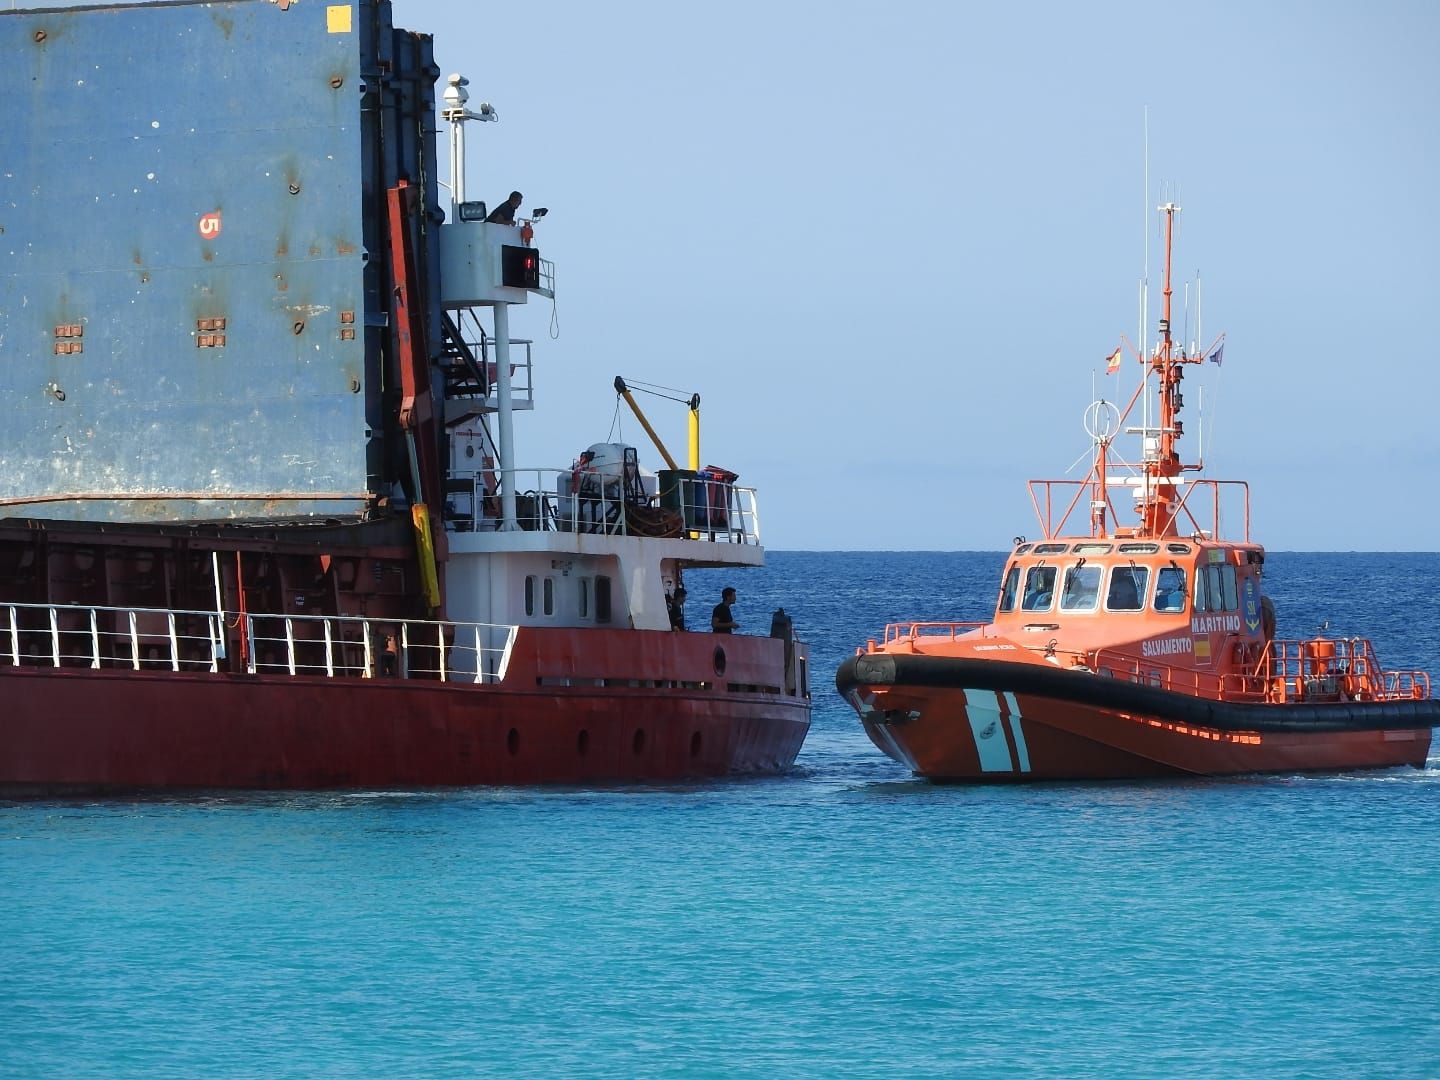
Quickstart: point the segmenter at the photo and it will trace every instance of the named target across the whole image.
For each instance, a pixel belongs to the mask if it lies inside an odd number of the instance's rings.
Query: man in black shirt
[[[522,194],[518,191],[512,191],[507,200],[495,208],[486,218],[487,222],[511,225],[515,225],[515,215],[519,210],[523,200]]]
[[[736,602],[737,594],[734,588],[728,587],[722,590],[721,602],[715,606],[712,613],[711,628],[714,633],[729,634],[739,628],[739,624],[733,620],[731,606]]]
[[[671,629],[681,631],[685,630],[685,619],[683,607],[687,594],[683,587],[677,587],[667,604]]]

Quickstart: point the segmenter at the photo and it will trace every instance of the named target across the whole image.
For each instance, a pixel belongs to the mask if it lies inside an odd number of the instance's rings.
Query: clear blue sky
[[[1154,239],[1161,184],[1178,188],[1181,217],[1176,276],[1203,275],[1205,336],[1228,332],[1224,368],[1205,367],[1208,476],[1250,480],[1255,538],[1275,549],[1436,549],[1437,361],[1426,333],[1440,284],[1435,254],[1440,238],[1440,5],[1421,3],[1024,4],[559,4],[542,8],[396,0],[396,22],[435,34],[439,66],[468,74],[474,99],[494,102],[502,122],[470,129],[471,196],[495,200],[515,186],[552,211],[536,241],[559,269],[559,340],[548,341],[549,303],[516,313],[515,332],[537,337],[537,412],[519,419],[520,463],[558,465],[610,433],[615,373],[701,392],[705,458],[759,487],[766,545],[784,549],[994,549],[1036,529],[1024,480],[1059,475],[1087,449],[1080,415],[1121,332],[1134,338],[1145,234]],[[663,401],[646,406],[678,452],[683,446],[684,410]],[[1098,379],[1105,397],[1129,396],[1138,364]],[[1149,106],[1151,192],[1144,193],[1142,116]],[[1197,430],[1195,379],[1187,383],[1187,433]],[[625,438],[646,445],[632,419]]]
[[[551,211],[536,242],[559,267],[558,340],[551,341],[548,301],[515,312],[514,333],[537,338],[537,411],[518,420],[518,465],[559,467],[612,431],[614,374],[702,393],[705,457],[759,488],[766,545],[783,549],[994,549],[1036,529],[1024,480],[1061,475],[1088,448],[1080,417],[1092,394],[1128,398],[1139,366],[1106,380],[1102,360],[1124,333],[1134,338],[1146,233],[1158,290],[1157,203],[1166,184],[1182,204],[1176,276],[1204,278],[1204,336],[1227,332],[1224,369],[1205,366],[1207,476],[1250,481],[1255,538],[1273,549],[1436,549],[1440,376],[1427,333],[1440,285],[1440,4],[1323,2],[1168,4],[725,3],[477,4],[469,0],[394,0],[396,24],[434,34],[440,69],[468,74],[474,101],[492,100],[502,122],[471,127],[470,196],[494,201],[515,187]],[[645,404],[677,454],[684,451],[684,409],[665,401]],[[1198,379],[1187,380],[1187,458],[1194,454]],[[1150,107],[1150,191],[1143,186],[1143,111]],[[639,426],[627,417],[621,432],[656,466]]]

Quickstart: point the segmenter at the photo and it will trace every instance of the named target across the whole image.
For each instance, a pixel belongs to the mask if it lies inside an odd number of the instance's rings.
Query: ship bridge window
[[[1034,549],[1035,554],[1057,554],[1064,553],[1067,549],[1068,544],[1046,543],[1044,544],[1037,544]]]
[[[589,604],[590,582],[588,578],[581,576],[578,580],[578,596],[579,618],[584,619],[589,619]]]
[[[596,575],[594,582],[594,599],[595,619],[597,623],[606,624],[610,623],[612,619],[611,588],[611,579],[604,575]]]
[[[1079,555],[1096,555],[1109,553],[1112,549],[1113,544],[1093,542],[1091,543],[1077,543],[1073,549],[1073,553]]]
[[[1189,544],[1179,543],[1167,543],[1167,551],[1176,554],[1189,554],[1191,550]]]
[[[555,579],[549,575],[539,579],[536,575],[527,575],[524,584],[524,606],[526,616],[535,616],[537,607],[537,583],[541,597],[541,607],[545,616],[553,616],[555,612]]]
[[[1093,611],[1098,606],[1099,588],[1104,568],[1099,565],[1086,565],[1082,559],[1081,563],[1066,569],[1060,607],[1065,611]]]
[[[1157,579],[1154,603],[1154,610],[1161,612],[1182,612],[1185,608],[1186,586],[1185,569],[1172,563],[1170,566],[1160,568],[1157,574]]]
[[[1152,543],[1128,543],[1119,545],[1119,552],[1123,554],[1153,554],[1159,552],[1158,544]]]
[[[1008,570],[1002,586],[1002,590],[999,602],[999,612],[1012,612],[1015,607],[1019,585],[1020,568],[1016,565],[1012,565]]]
[[[1114,611],[1130,611],[1141,610],[1148,583],[1149,567],[1132,565],[1116,566],[1112,571],[1106,602],[1106,609]]]
[[[1056,567],[1043,565],[1029,567],[1026,577],[1024,596],[1022,603],[1022,611],[1045,611],[1050,609],[1053,601],[1053,594],[1056,575]]]

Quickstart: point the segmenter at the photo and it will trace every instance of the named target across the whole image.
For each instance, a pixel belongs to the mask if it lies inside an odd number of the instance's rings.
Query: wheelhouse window
[[[527,575],[524,584],[524,600],[525,614],[528,616],[534,616],[535,609],[536,577],[533,575]]]
[[[1003,583],[999,604],[999,612],[1010,612],[1014,610],[1019,589],[1020,571],[1018,566],[1012,565],[1008,570]]]
[[[1180,612],[1185,609],[1186,589],[1186,576],[1184,568],[1174,564],[1158,569],[1154,605],[1154,610],[1161,612]]]
[[[1148,567],[1130,565],[1113,567],[1106,602],[1106,609],[1116,611],[1137,611],[1142,609],[1148,583]]]
[[[1067,568],[1065,573],[1060,606],[1063,611],[1093,611],[1098,605],[1099,591],[1103,570],[1100,565],[1077,565]]]
[[[589,579],[585,577],[578,578],[578,601],[579,617],[584,620],[589,618],[589,606],[590,583]]]
[[[552,616],[555,612],[555,578],[547,576],[543,580],[543,608],[545,616]]]
[[[1239,604],[1235,566],[1228,564],[1211,564],[1198,568],[1195,581],[1194,610],[1217,612],[1238,610]]]
[[[1227,564],[1221,567],[1221,582],[1223,590],[1225,610],[1230,611],[1239,610],[1239,602],[1237,580],[1237,572],[1235,566],[1231,564]]]
[[[1056,568],[1052,566],[1038,565],[1029,568],[1026,574],[1024,596],[1022,603],[1022,611],[1048,611],[1052,606],[1056,572]]]

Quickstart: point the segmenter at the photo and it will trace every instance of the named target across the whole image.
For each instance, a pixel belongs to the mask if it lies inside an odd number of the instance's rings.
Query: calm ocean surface
[[[689,576],[691,622],[702,624],[723,583],[737,585],[741,626],[762,633],[782,603],[813,648],[815,725],[791,777],[662,788],[390,792],[0,804],[0,1076],[616,1076],[1440,1076],[1440,757],[1424,771],[1125,784],[942,788],[915,781],[871,746],[830,682],[837,662],[892,618],[982,618],[992,605],[1003,556],[971,553],[773,553],[765,571]],[[1433,593],[1440,555],[1271,554],[1266,572],[1283,636],[1300,636],[1328,620],[1335,635],[1369,634],[1385,666],[1440,669],[1440,625]]]

